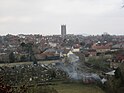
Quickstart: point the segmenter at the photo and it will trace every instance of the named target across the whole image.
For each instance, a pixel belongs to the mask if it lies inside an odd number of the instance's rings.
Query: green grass
[[[16,62],[12,63],[0,63],[0,67],[4,66],[13,67],[11,66],[22,65],[29,65],[34,63],[32,62]],[[47,61],[38,61],[38,64],[48,64],[52,63],[59,62],[59,60],[49,60]]]
[[[51,86],[52,87],[53,87],[60,93],[104,93],[106,92],[102,92],[104,91],[102,90],[98,87],[94,85],[85,85],[82,83],[70,83],[66,84],[62,83],[59,83],[59,84]]]

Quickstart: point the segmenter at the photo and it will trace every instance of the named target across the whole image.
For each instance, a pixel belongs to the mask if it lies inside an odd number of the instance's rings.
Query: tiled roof
[[[124,43],[118,43],[120,44],[116,44],[111,47],[113,48],[124,48]]]
[[[97,44],[94,44],[92,47],[92,49],[110,49],[110,44],[104,44],[106,45],[100,44],[101,45]]]

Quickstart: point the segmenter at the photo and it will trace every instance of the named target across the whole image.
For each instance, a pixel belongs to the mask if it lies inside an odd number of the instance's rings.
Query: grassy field
[[[70,83],[66,84],[63,83],[59,84],[51,86],[52,87],[53,87],[60,93],[106,93],[98,87],[94,85],[85,85],[81,83]]]
[[[0,63],[0,67],[5,66],[9,66],[10,67],[18,65],[27,65],[25,64],[30,65],[28,64],[33,64],[33,62],[16,62],[14,63]],[[38,64],[48,64],[52,63],[59,62],[59,60],[51,60],[49,61],[38,61]]]

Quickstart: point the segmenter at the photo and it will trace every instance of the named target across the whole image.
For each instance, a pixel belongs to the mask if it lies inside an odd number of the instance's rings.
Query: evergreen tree
[[[15,62],[15,56],[13,52],[12,51],[9,55],[9,62],[11,63]]]

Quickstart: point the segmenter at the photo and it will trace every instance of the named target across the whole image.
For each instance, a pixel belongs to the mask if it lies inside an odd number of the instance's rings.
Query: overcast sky
[[[124,8],[122,8],[123,4],[124,4],[123,0],[0,0],[0,35],[11,34],[40,34],[47,35],[60,34],[60,28],[61,24],[66,24],[67,26],[67,33],[70,34],[88,34],[93,35],[102,34],[103,32],[107,32],[110,34],[123,34],[124,36]]]

